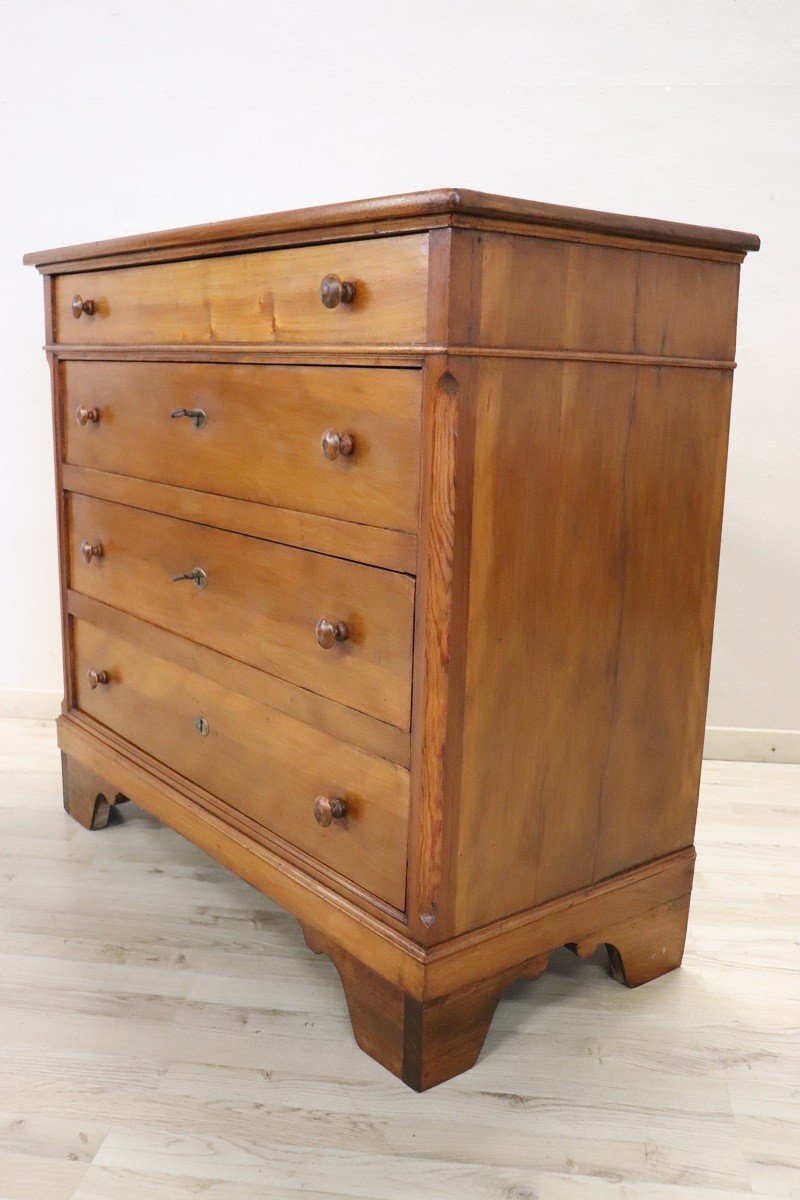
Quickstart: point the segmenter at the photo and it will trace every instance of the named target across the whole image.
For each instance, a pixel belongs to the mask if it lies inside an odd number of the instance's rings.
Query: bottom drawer
[[[162,763],[337,872],[400,910],[404,909],[410,776],[405,769],[352,747],[289,716],[244,697],[83,621],[73,622],[73,634],[77,707]],[[344,801],[344,814],[322,825],[314,814],[316,798]],[[329,815],[323,804],[318,814],[325,821]]]

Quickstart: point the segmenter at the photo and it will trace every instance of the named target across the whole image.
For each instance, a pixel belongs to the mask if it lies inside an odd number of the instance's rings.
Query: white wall
[[[438,186],[463,186],[569,204],[740,228],[762,234],[763,250],[744,264],[731,452],[709,721],[718,726],[800,730],[800,398],[798,394],[800,123],[798,80],[800,25],[796,0],[535,0],[273,3],[266,0],[5,1],[0,56],[0,350],[3,416],[0,444],[3,526],[0,595],[0,689],[59,690],[60,674],[48,380],[44,357],[40,279],[19,264],[23,250],[303,205]]]

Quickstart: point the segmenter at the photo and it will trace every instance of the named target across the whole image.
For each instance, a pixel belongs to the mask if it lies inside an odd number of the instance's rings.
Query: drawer
[[[408,771],[350,746],[295,719],[235,693],[85,622],[72,623],[77,707],[154,758],[333,870],[401,910],[404,906],[409,796]],[[346,813],[324,828],[314,817],[315,798],[343,799]]]
[[[70,587],[82,593],[315,692],[404,729],[409,729],[414,585],[408,576],[72,493],[69,499]],[[342,623],[346,637],[325,649],[317,644],[317,622]],[[205,586],[172,579],[196,569],[205,573]],[[85,561],[81,548],[84,542],[102,552]]]
[[[67,463],[386,528],[414,532],[417,524],[421,389],[420,374],[417,370],[216,364],[70,361],[64,364],[63,446]],[[352,448],[329,437],[323,448],[325,432],[351,436]],[[200,411],[203,417],[170,417],[179,410]]]
[[[63,275],[55,278],[55,335],[58,341],[77,344],[285,343],[300,344],[416,344],[426,340],[428,244],[427,233],[260,252]],[[330,309],[321,300],[321,283],[328,275],[355,286],[353,298]],[[89,312],[72,302],[79,296]]]

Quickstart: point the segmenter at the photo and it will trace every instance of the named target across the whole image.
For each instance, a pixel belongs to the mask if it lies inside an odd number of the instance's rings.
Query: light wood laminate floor
[[[352,1197],[376,1200],[722,1200],[751,1195],[800,1196],[800,766],[706,763],[698,841],[699,860],[684,968],[633,992],[611,981],[601,955],[584,962],[561,950],[539,981],[514,985],[501,1003],[478,1065],[468,1073],[419,1097],[358,1050],[352,1038],[342,991],[331,962],[306,950],[296,922],[137,807],[124,806],[121,821],[96,834],[84,831],[61,810],[59,767],[51,723],[0,720],[0,1200],[239,1200]]]

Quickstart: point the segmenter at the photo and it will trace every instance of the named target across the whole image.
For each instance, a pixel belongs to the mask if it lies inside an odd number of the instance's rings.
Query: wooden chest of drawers
[[[615,975],[633,987],[679,965],[686,931],[719,547],[740,263],[759,240],[749,235],[445,190],[268,216],[27,255],[45,276],[48,355],[52,366],[66,695],[59,727],[66,809],[88,829],[104,826],[112,805],[131,797],[299,917],[310,948],[330,954],[339,970],[358,1044],[417,1090],[467,1069],[477,1058],[498,1000],[510,981],[542,972],[552,949],[567,944],[584,956],[605,942]]]

